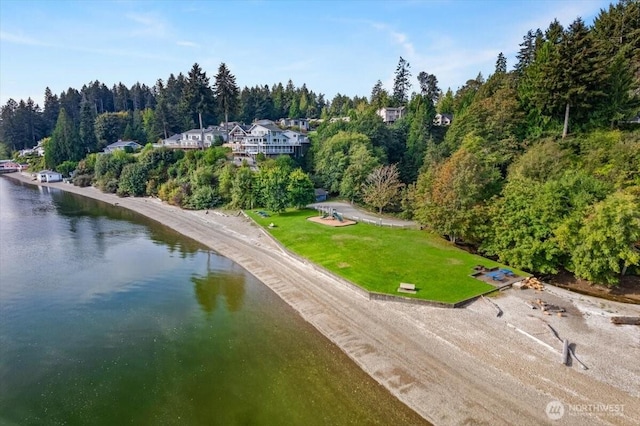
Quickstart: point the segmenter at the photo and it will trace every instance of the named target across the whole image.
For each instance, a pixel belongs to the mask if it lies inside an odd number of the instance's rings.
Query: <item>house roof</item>
[[[252,126],[252,129],[256,127],[261,127],[265,128],[270,131],[275,132],[283,132],[283,130],[282,129],[271,122],[270,123],[272,124],[263,124],[257,123]]]
[[[232,127],[229,130],[230,133],[234,132],[236,129],[240,129],[242,132],[247,133],[250,129],[253,126],[249,126],[241,124],[237,124]]]
[[[124,147],[128,146],[133,147],[142,147],[141,145],[134,141],[122,141],[120,140],[116,142],[111,144],[106,147],[111,149]]]
[[[261,119],[263,120],[257,120],[252,124],[257,124],[265,126],[270,125],[275,125],[275,123],[271,120],[265,119]]]

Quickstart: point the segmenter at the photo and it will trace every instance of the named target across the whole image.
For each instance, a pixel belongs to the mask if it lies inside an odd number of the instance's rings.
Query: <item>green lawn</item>
[[[290,250],[357,284],[370,291],[398,295],[397,289],[400,282],[414,283],[418,291],[416,295],[400,294],[404,296],[450,303],[454,303],[488,291],[494,287],[470,277],[474,266],[480,264],[490,267],[500,265],[495,262],[459,249],[439,237],[424,231],[373,226],[361,223],[344,227],[332,227],[308,221],[308,217],[318,215],[312,210],[288,212],[264,218],[251,211],[247,212],[253,219]],[[269,223],[274,223],[276,227],[268,228]]]

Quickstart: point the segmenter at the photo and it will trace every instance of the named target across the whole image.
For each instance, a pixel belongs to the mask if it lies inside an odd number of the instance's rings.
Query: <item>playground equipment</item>
[[[331,207],[326,207],[320,206],[322,207],[316,207],[316,208],[320,214],[321,219],[334,219],[340,221],[338,222],[343,222],[344,218],[342,214],[336,211],[336,209]]]

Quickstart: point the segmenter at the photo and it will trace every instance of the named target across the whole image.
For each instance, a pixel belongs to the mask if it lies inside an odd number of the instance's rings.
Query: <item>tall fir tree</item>
[[[61,108],[58,119],[50,140],[45,149],[45,162],[48,167],[53,168],[65,161],[79,161],[85,154],[83,151],[76,128],[71,119],[64,108]]]
[[[201,120],[205,124],[210,124],[214,121],[215,117],[213,113],[215,102],[214,97],[214,93],[210,85],[210,81],[205,72],[201,68],[198,63],[195,62],[188,74],[183,91],[182,105],[188,115],[191,123],[199,125]]]
[[[404,58],[400,57],[395,74],[393,90],[393,97],[394,103],[398,106],[404,105],[408,102],[409,92],[411,86],[410,79],[411,75],[410,68],[410,63],[405,60]]]
[[[54,95],[49,87],[45,88],[44,101],[44,106],[43,117],[45,126],[45,132],[47,135],[51,133],[56,123],[59,113],[60,105],[59,100],[57,95]]]
[[[497,58],[495,70],[495,73],[506,73],[507,69],[507,62],[506,58],[502,52],[500,52]]]
[[[229,130],[228,128],[229,116],[237,111],[239,104],[239,89],[236,83],[235,77],[227,67],[225,63],[221,63],[218,69],[218,72],[215,77],[215,96],[220,108],[224,114],[225,124],[225,131],[228,135]]]
[[[603,83],[607,78],[605,66],[598,56],[588,29],[582,20],[578,17],[569,27],[562,37],[559,47],[559,58],[561,63],[557,64],[560,74],[560,95],[565,107],[564,123],[562,136],[566,138],[569,128],[570,109],[575,107],[578,113],[583,113],[591,109],[598,98],[604,95],[602,91]]]
[[[85,98],[81,105],[81,109],[80,122],[78,132],[78,134],[84,153],[94,152],[97,148],[98,142],[95,133],[95,121],[96,117],[95,108],[95,104]]]
[[[439,99],[442,94],[438,86],[438,81],[435,75],[427,73],[423,71],[419,73],[417,78],[420,86],[421,94],[424,98],[430,100],[433,105],[437,103]]]

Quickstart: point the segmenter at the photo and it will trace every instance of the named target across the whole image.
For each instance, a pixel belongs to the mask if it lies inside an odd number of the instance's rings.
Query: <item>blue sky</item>
[[[78,88],[95,79],[109,86],[121,82],[129,87],[137,81],[152,86],[160,78],[166,81],[170,74],[187,73],[194,63],[198,62],[212,79],[220,63],[225,61],[241,87],[293,81],[296,87],[306,83],[308,88],[331,99],[336,93],[368,96],[378,78],[390,89],[399,56],[404,57],[411,65],[413,90],[418,88],[416,77],[421,70],[437,75],[441,89],[456,89],[481,71],[485,77],[493,72],[497,55],[501,51],[507,56],[509,70],[515,63],[515,56],[523,37],[529,29],[546,28],[555,17],[566,27],[579,15],[590,25],[601,8],[607,8],[610,1],[596,0],[442,1],[430,0],[348,1],[149,1],[44,1],[0,0],[0,104],[4,105],[9,98],[24,99],[31,97],[42,106],[44,90],[48,85],[56,95],[70,87]]]

